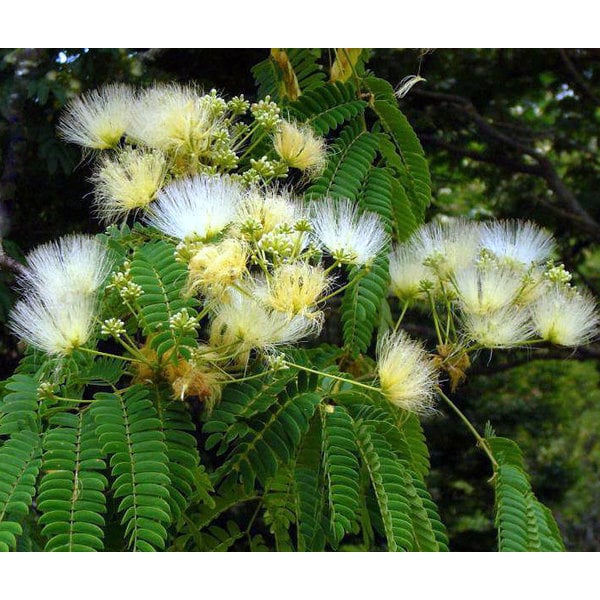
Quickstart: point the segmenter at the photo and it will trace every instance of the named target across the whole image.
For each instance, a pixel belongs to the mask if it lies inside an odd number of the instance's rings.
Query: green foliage
[[[282,84],[286,76],[295,77],[299,89],[305,92],[320,87],[325,79],[325,75],[322,65],[318,63],[321,53],[320,49],[295,49],[285,49],[288,69],[287,73],[283,71],[282,67],[271,53],[269,57],[253,67],[252,72],[258,87],[259,96],[264,97],[268,95],[276,101],[280,101],[286,98],[285,88]]]
[[[554,519],[549,510],[538,501],[532,491],[528,476],[525,472],[520,450],[514,442],[505,438],[493,437],[488,439],[498,464],[494,482],[496,497],[496,525],[498,529],[498,545],[500,551],[563,551],[564,546]]]
[[[286,464],[290,461],[306,430],[320,398],[316,392],[302,390],[297,381],[293,381],[278,395],[274,404],[268,410],[258,414],[246,422],[247,430],[221,467],[216,472],[217,479],[225,474],[229,477],[241,477],[244,487],[248,493],[254,486],[257,478],[264,487],[277,472],[280,464]]]
[[[22,533],[21,522],[29,512],[35,492],[35,484],[41,464],[39,435],[31,431],[14,432],[9,440],[0,447],[0,551],[14,550],[16,545],[16,537]]]
[[[386,296],[389,283],[388,257],[384,255],[377,258],[368,270],[355,268],[349,273],[350,285],[343,296],[341,310],[344,343],[352,353],[365,352],[369,347],[373,333],[378,324],[382,304]]]
[[[160,241],[142,246],[136,251],[131,266],[132,281],[141,287],[143,292],[136,301],[140,307],[140,314],[144,333],[150,337],[152,346],[160,357],[169,352],[175,351],[189,356],[189,347],[195,346],[195,338],[189,334],[179,337],[170,326],[169,319],[183,309],[191,309],[198,304],[195,299],[182,297],[182,292],[187,276],[186,266],[174,260],[174,247],[165,242]]]
[[[15,374],[6,382],[4,387],[7,392],[0,403],[0,435],[13,434],[24,430],[39,431],[39,425],[38,408],[39,404],[37,390],[39,384],[33,377],[23,374]]]
[[[322,445],[323,471],[327,489],[329,513],[332,526],[332,536],[336,543],[353,530],[359,508],[359,465],[357,457],[358,451],[353,429],[352,419],[343,407],[332,408],[325,406],[321,412],[322,418]]]
[[[348,284],[338,310],[344,347],[322,344],[312,349],[272,348],[249,351],[241,361],[235,354],[219,353],[198,343],[195,332],[180,333],[170,325],[172,317],[184,309],[196,319],[200,302],[186,293],[188,269],[175,259],[175,246],[143,226],[110,227],[104,238],[122,261],[130,260],[131,282],[141,290],[138,298],[124,303],[115,288],[102,298],[102,315],[122,318],[127,332],[101,341],[97,349],[82,347],[67,358],[50,359],[32,351],[23,360],[18,372],[4,383],[0,405],[0,550],[44,548],[49,551],[154,550],[220,551],[241,550],[315,551],[349,549],[404,551],[446,551],[450,543],[429,487],[430,453],[419,417],[392,405],[377,388],[377,365],[370,355],[375,331],[390,321],[388,260],[386,250],[370,264],[344,273]],[[391,242],[405,239],[423,220],[431,198],[431,179],[421,145],[387,82],[365,73],[365,53],[356,53],[340,81],[328,82],[323,52],[305,49],[276,50],[253,70],[262,97],[268,94],[281,103],[283,116],[309,124],[317,134],[329,137],[327,165],[305,192],[309,201],[349,198],[363,210],[379,214]],[[494,479],[500,550],[558,550],[563,547],[552,515],[534,496],[517,448],[495,437],[489,440],[499,465]],[[212,383],[221,394],[174,394],[174,380],[189,378],[184,384]],[[60,88],[36,83],[28,92],[44,103],[52,96],[62,103]],[[249,149],[241,161],[261,158],[264,131],[249,135]],[[197,319],[202,338],[211,323]],[[43,156],[53,152],[44,144]]]
[[[38,522],[42,527],[41,534],[48,539],[45,551],[95,551],[103,549],[106,503],[105,491],[108,483],[102,472],[106,467],[90,411],[77,414],[61,413],[50,419],[51,427],[44,436],[44,453],[42,469],[45,473],[40,483],[37,498],[37,507],[43,513]]]
[[[151,551],[155,549],[164,549],[167,535],[166,527],[171,521],[171,511],[168,501],[171,482],[165,435],[161,429],[161,422],[145,388],[141,386],[134,386],[122,394],[118,393],[100,393],[96,395],[92,410],[102,451],[110,457],[112,479],[111,486],[115,499],[120,502],[118,507],[130,546],[133,550]]]
[[[353,84],[337,82],[335,83],[328,83],[310,90],[305,91],[296,102],[292,103],[289,108],[290,114],[298,120],[308,123],[318,134],[325,135],[334,130],[343,123],[361,115],[367,106],[365,100],[357,99],[356,90]]]

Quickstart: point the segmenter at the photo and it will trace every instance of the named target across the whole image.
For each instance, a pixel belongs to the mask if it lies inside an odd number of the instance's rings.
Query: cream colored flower
[[[480,245],[500,260],[514,266],[520,265],[526,268],[546,261],[550,256],[554,247],[553,237],[533,223],[526,221],[518,221],[503,221],[488,223],[481,228]]]
[[[466,312],[477,314],[483,314],[495,311],[514,302],[523,287],[522,277],[510,269],[492,265],[479,266],[473,265],[456,272],[454,279],[455,288],[461,305]]]
[[[282,121],[277,132],[274,136],[273,140],[275,151],[288,166],[302,170],[312,177],[321,173],[325,167],[326,161],[325,142],[323,138],[316,136],[310,126],[294,123],[287,121]]]
[[[75,296],[92,296],[106,280],[112,265],[108,252],[104,244],[96,238],[86,235],[67,235],[57,241],[44,244],[33,250],[27,257],[26,267],[18,282],[26,294],[30,293],[38,296],[45,301],[58,303],[65,302]]]
[[[423,296],[421,282],[427,282],[434,283],[434,279],[433,272],[423,264],[423,258],[415,253],[414,247],[406,244],[401,244],[394,247],[389,256],[390,288],[390,292],[402,301],[411,301],[419,298]]]
[[[441,222],[431,222],[419,228],[407,241],[407,245],[411,254],[420,257],[422,261],[440,276],[445,279],[449,277],[458,270],[469,266],[476,258],[479,248],[479,225],[464,219],[455,219]]]
[[[94,90],[77,97],[68,104],[59,122],[58,131],[62,138],[69,142],[75,143],[87,148],[101,150],[115,147],[127,131],[131,123],[132,115],[132,109],[135,103],[135,95],[133,90],[128,86],[121,84],[110,84],[98,90]]]
[[[366,212],[361,214],[356,204],[347,199],[329,199],[314,201],[311,206],[311,222],[316,243],[329,252],[334,259],[342,263],[358,265],[364,265],[373,261],[376,257],[385,247],[389,239],[380,217],[374,213]]]
[[[536,330],[543,339],[558,345],[573,347],[588,343],[597,336],[600,319],[597,309],[596,301],[587,293],[580,293],[571,288],[553,286],[546,290],[531,307],[531,315]]]
[[[129,212],[145,208],[155,199],[160,188],[163,184],[167,169],[167,161],[164,155],[158,151],[145,151],[138,149],[129,149],[117,154],[114,158],[106,157],[101,161],[92,178],[95,188],[95,204],[98,215],[103,222],[112,222],[127,216]]]
[[[177,84],[153,86],[145,91],[137,104],[130,132],[133,139],[147,146],[169,153],[182,152],[187,155],[194,154],[198,159],[209,151],[216,132],[222,124],[223,115],[214,109],[214,103],[209,96],[202,94],[195,86],[184,86]]]
[[[437,381],[437,372],[433,363],[428,357],[422,344],[411,339],[403,331],[394,334],[388,333],[381,337],[377,346],[377,367],[381,391],[388,400],[399,407],[411,412],[422,413],[432,408],[434,396],[434,387]]]
[[[166,234],[179,239],[195,239],[206,240],[220,233],[234,220],[238,207],[244,196],[244,191],[239,184],[226,177],[209,176],[204,175],[175,181],[161,190],[156,201],[151,206],[145,217],[146,222]]]
[[[467,338],[477,343],[484,348],[506,348],[518,346],[533,336],[534,331],[529,314],[526,310],[521,310],[513,306],[506,306],[496,311],[480,314],[465,312],[463,318],[463,325]]]
[[[233,349],[238,358],[238,362],[243,363],[247,361],[250,351],[254,349],[265,352],[270,351],[280,345],[292,344],[318,331],[320,324],[318,320],[306,318],[300,315],[292,317],[286,314],[270,309],[259,301],[238,292],[231,292],[229,301],[221,304],[216,308],[210,331],[210,345],[216,349]]]
[[[329,281],[323,269],[319,266],[312,266],[304,262],[297,262],[282,265],[275,270],[267,286],[266,302],[275,310],[292,315],[312,316],[316,312],[319,299],[329,287]]]
[[[87,343],[92,333],[95,314],[95,298],[88,296],[79,296],[70,298],[67,302],[56,302],[45,301],[35,294],[32,294],[24,300],[18,301],[11,312],[10,319],[10,328],[12,332],[30,345],[51,355],[63,356],[68,355],[76,348]]]
[[[204,245],[193,255],[188,264],[189,273],[188,286],[190,292],[197,290],[216,298],[221,298],[228,287],[241,278],[245,271],[248,258],[247,246],[242,242],[235,239],[226,239],[216,244]]]

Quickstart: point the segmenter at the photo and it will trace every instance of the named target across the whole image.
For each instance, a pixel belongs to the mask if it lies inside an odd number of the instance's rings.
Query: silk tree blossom
[[[72,297],[94,295],[106,279],[112,267],[112,261],[104,244],[92,236],[78,234],[65,236],[56,241],[39,246],[27,256],[27,266],[19,280],[20,285],[24,292],[35,294],[44,300],[53,303],[68,302]]]
[[[421,282],[433,282],[434,277],[432,271],[424,265],[422,257],[415,253],[414,247],[404,244],[400,244],[393,248],[389,256],[390,290],[395,296],[404,301],[411,301],[421,297],[423,294]]]
[[[497,310],[514,302],[524,286],[523,278],[511,269],[505,268],[492,264],[472,265],[464,269],[457,271],[453,280],[460,304],[466,312],[480,315]]]
[[[364,265],[372,262],[375,258],[385,247],[389,240],[382,221],[378,215],[368,212],[360,213],[358,205],[347,199],[329,199],[313,202],[311,208],[311,221],[315,243],[327,250],[337,262],[358,265]]]
[[[75,143],[86,148],[102,150],[115,147],[130,127],[132,116],[132,109],[135,104],[135,93],[131,87],[121,84],[111,84],[97,90],[93,90],[77,97],[68,104],[65,112],[60,119],[58,130],[62,138],[69,142]]]
[[[287,314],[270,309],[259,301],[234,290],[231,294],[228,302],[224,302],[216,307],[210,331],[210,345],[215,348],[223,348],[225,353],[234,351],[238,357],[238,361],[243,363],[248,360],[249,352],[254,349],[265,352],[271,351],[280,345],[292,344],[319,331],[320,321],[303,317],[299,315],[291,317]]]
[[[220,233],[234,220],[239,205],[245,193],[240,185],[229,178],[203,175],[175,181],[161,190],[145,216],[145,222],[168,235],[181,240],[190,239],[206,240]]]
[[[263,236],[284,228],[291,229],[300,221],[305,219],[305,212],[299,202],[293,199],[288,191],[281,189],[269,189],[264,191],[254,187],[239,205],[236,217],[236,222],[246,237],[257,240]]]
[[[462,219],[455,219],[450,221],[440,222],[431,222],[419,228],[407,241],[407,245],[413,255],[420,257],[423,262],[440,276],[445,279],[461,268],[465,268],[473,262],[477,255],[479,248],[479,224]]]
[[[204,294],[213,298],[222,298],[228,287],[234,284],[247,271],[248,252],[247,245],[242,241],[231,238],[226,238],[218,243],[202,245],[191,258],[188,264],[189,275],[188,280],[188,292],[199,290]]]
[[[310,178],[322,173],[326,163],[325,142],[323,138],[316,136],[314,132],[309,125],[282,121],[277,132],[273,137],[274,149],[284,162],[289,166],[305,172]]]
[[[163,184],[167,169],[167,159],[160,151],[143,151],[139,149],[129,149],[121,152],[114,158],[105,156],[94,173],[92,181],[95,185],[94,194],[97,214],[103,222],[113,222],[121,218],[126,217],[129,212],[145,208],[155,199],[160,188]]]
[[[482,248],[488,251],[498,259],[510,265],[528,267],[542,263],[549,258],[554,248],[554,241],[551,235],[544,231],[536,225],[528,221],[509,220],[490,223],[486,223],[481,230],[480,243]]]
[[[45,301],[34,293],[25,299],[17,302],[10,315],[10,328],[12,332],[30,345],[51,355],[64,356],[68,355],[76,348],[85,344],[91,337],[96,312],[95,301],[94,297],[81,295],[70,298],[67,302],[56,302]]]
[[[538,334],[545,340],[557,345],[573,347],[588,343],[594,339],[598,333],[600,318],[597,311],[596,301],[587,293],[580,293],[571,288],[557,285],[547,289],[531,307],[532,319]]]
[[[299,315],[311,318],[321,314],[316,312],[317,304],[319,300],[329,287],[331,281],[320,266],[313,266],[301,261],[299,262],[283,264],[275,270],[267,284],[266,301],[269,306],[278,311],[294,316]]]
[[[467,312],[463,313],[463,325],[465,334],[467,338],[485,348],[506,348],[518,346],[532,337],[534,333],[534,329],[530,319],[528,311],[519,309],[513,306],[506,306],[493,312],[488,312],[481,314]]]
[[[377,370],[382,393],[390,402],[410,412],[423,413],[432,408],[434,396],[434,387],[437,381],[437,372],[433,362],[428,358],[427,353],[421,343],[413,340],[403,331],[392,334],[388,332],[380,338],[377,347]]]
[[[192,153],[199,157],[209,150],[217,130],[221,126],[226,105],[220,98],[204,95],[195,86],[182,86],[177,84],[153,86],[144,92],[137,103],[133,121],[130,128],[131,137],[149,147],[168,152],[179,152]]]

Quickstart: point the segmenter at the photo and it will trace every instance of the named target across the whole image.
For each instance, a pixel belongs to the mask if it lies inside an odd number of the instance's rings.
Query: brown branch
[[[6,254],[2,247],[0,242],[0,270],[7,270],[19,275],[24,273],[25,267],[19,262],[15,259]]]
[[[575,65],[568,55],[565,49],[557,49],[563,62],[568,71],[583,93],[590,100],[597,106],[600,106],[600,98],[590,86],[583,76],[577,69]]]
[[[535,149],[500,131],[478,112],[476,108],[468,98],[450,94],[414,89],[413,94],[435,101],[452,104],[471,120],[483,136],[489,140],[497,142],[533,159],[537,163],[538,171],[534,174],[544,179],[561,203],[567,207],[567,214],[573,215],[582,227],[595,238],[600,238],[600,225],[581,205],[573,193],[560,177],[551,161]]]
[[[428,143],[437,147],[466,158],[470,158],[479,162],[483,162],[498,165],[505,168],[509,171],[540,176],[541,172],[538,166],[534,165],[528,165],[518,161],[514,161],[498,154],[487,153],[470,150],[461,147],[444,141],[432,135],[419,133],[419,137],[422,142]]]
[[[573,360],[597,360],[600,356],[600,347],[597,345],[588,345],[577,349],[561,348],[540,348],[525,355],[519,355],[509,360],[499,362],[492,364],[478,364],[471,367],[466,375],[476,375],[493,374],[507,371],[512,369],[532,362],[538,360],[565,360],[569,359]]]

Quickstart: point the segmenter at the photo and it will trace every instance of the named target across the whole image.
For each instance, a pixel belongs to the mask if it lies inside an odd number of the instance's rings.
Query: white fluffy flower
[[[103,222],[113,222],[121,218],[126,217],[129,212],[146,208],[155,198],[164,181],[167,170],[167,161],[164,155],[158,151],[143,151],[139,149],[129,149],[119,153],[114,157],[104,156],[92,178],[95,188],[94,192],[96,209],[97,214]]]
[[[75,143],[91,149],[108,149],[116,146],[130,126],[135,98],[134,91],[130,87],[123,84],[110,84],[98,90],[94,90],[77,97],[69,103],[59,122],[58,130],[62,138],[69,142]]]
[[[222,116],[215,112],[210,96],[203,95],[195,86],[183,86],[176,84],[160,85],[147,89],[142,95],[137,105],[130,131],[132,137],[147,146],[167,152],[176,152],[181,150],[200,156],[209,149],[215,132],[222,121]]]
[[[534,331],[527,311],[518,309],[512,306],[506,306],[496,311],[479,314],[465,312],[463,320],[463,324],[467,337],[485,348],[506,348],[517,346],[532,337]]]
[[[512,303],[524,285],[522,278],[512,270],[494,265],[488,265],[482,266],[472,265],[456,272],[454,279],[455,286],[461,304],[465,311],[477,314],[482,314],[495,311]]]
[[[72,298],[67,302],[45,302],[38,296],[33,294],[26,299],[17,302],[10,315],[10,327],[11,331],[32,346],[51,355],[63,356],[70,354],[72,350],[86,343],[91,336],[95,314],[95,299],[90,296],[77,296]]]
[[[292,344],[318,331],[320,325],[319,321],[299,315],[292,317],[284,313],[269,309],[259,301],[238,292],[231,292],[230,301],[217,306],[211,327],[210,342],[212,347],[235,347],[240,354],[248,353],[252,349],[267,351],[272,349],[279,345]]]
[[[445,278],[454,272],[471,264],[477,255],[479,244],[479,224],[462,219],[456,219],[443,222],[431,222],[419,228],[408,240],[407,244],[412,254],[420,257],[422,261],[433,269],[441,276]]]
[[[104,243],[91,236],[78,234],[65,236],[56,241],[39,246],[27,256],[27,266],[19,282],[25,292],[37,295],[45,301],[58,303],[65,302],[76,296],[92,296],[104,282],[110,271],[112,263]]]
[[[482,227],[480,240],[481,246],[502,261],[515,265],[522,265],[528,267],[535,264],[539,264],[547,260],[550,256],[554,247],[553,237],[531,222],[525,221],[501,221],[486,224]]]
[[[181,240],[195,238],[205,240],[223,231],[235,218],[237,209],[244,196],[244,192],[240,185],[227,178],[203,176],[205,175],[176,181],[159,192],[157,200],[152,203],[145,218],[146,222],[166,234]]]
[[[434,396],[434,389],[437,379],[436,370],[432,361],[428,358],[425,350],[420,343],[410,339],[403,331],[394,334],[388,333],[381,337],[377,346],[377,367],[381,391],[390,402],[406,410],[419,413],[431,408]]]
[[[595,300],[587,294],[579,293],[572,289],[554,286],[545,291],[531,307],[531,313],[533,322],[537,331],[543,339],[558,345],[573,347],[588,343],[597,335],[600,322]]]
[[[320,246],[325,248],[338,262],[360,265],[368,264],[382,251],[388,242],[388,236],[385,231],[383,223],[378,215],[368,212],[361,214],[356,204],[347,199],[328,199],[321,201],[314,201],[311,207],[311,219],[315,240]]]
[[[395,296],[402,300],[412,300],[417,298],[422,295],[421,286],[421,281],[429,281],[433,283],[432,271],[423,265],[423,258],[415,253],[414,248],[405,244],[402,244],[395,247],[389,256],[390,290]]]

